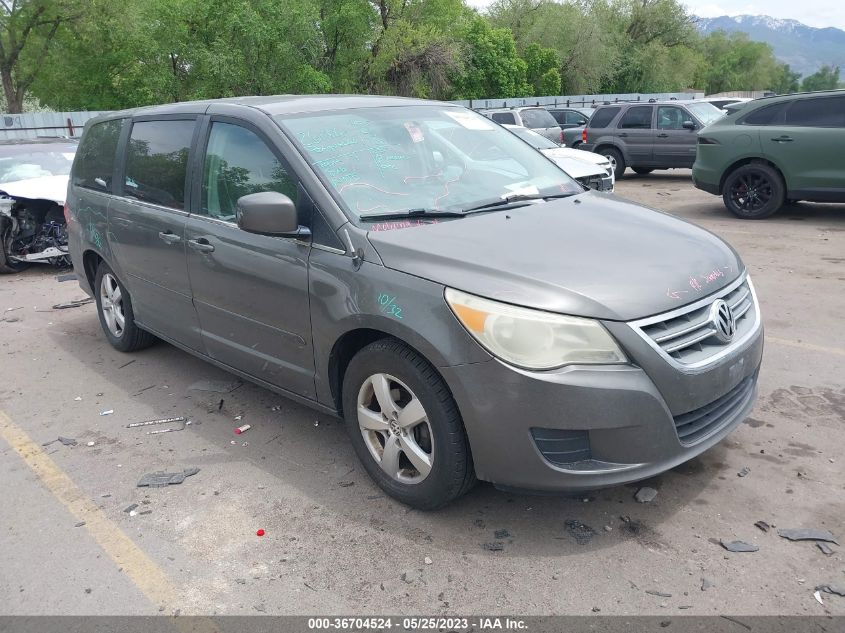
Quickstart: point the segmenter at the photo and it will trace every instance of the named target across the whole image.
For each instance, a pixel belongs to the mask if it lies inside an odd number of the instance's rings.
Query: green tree
[[[800,80],[801,76],[799,72],[793,72],[788,64],[781,64],[778,69],[773,82],[770,86],[770,89],[777,94],[786,94],[798,92],[800,88]]]
[[[703,38],[700,47],[705,61],[698,75],[698,84],[705,88],[708,94],[737,90],[763,90],[788,80],[781,65],[777,62],[769,45],[764,43],[751,41],[745,33],[726,33],[722,31],[716,31]]]
[[[831,67],[833,66],[824,65],[816,72],[804,78],[801,85],[801,91],[813,91],[837,89],[839,82],[839,76],[840,70],[839,66]]]
[[[535,96],[558,95],[561,89],[560,61],[556,50],[549,48],[542,48],[538,43],[532,43],[527,46],[522,54],[527,66],[526,77],[527,81],[533,88]]]

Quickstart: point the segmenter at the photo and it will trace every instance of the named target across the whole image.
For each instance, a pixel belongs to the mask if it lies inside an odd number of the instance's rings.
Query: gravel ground
[[[845,614],[845,598],[822,593],[822,605],[812,595],[817,584],[845,584],[845,556],[837,544],[827,556],[812,542],[793,542],[779,537],[774,528],[823,528],[845,540],[845,383],[845,205],[799,204],[763,222],[744,222],[729,216],[719,199],[694,189],[685,170],[622,179],[616,193],[700,224],[731,242],[748,264],[761,300],[767,339],[758,403],[751,417],[723,443],[677,469],[642,484],[605,490],[578,498],[509,494],[484,484],[442,512],[421,513],[389,500],[373,485],[357,462],[340,423],[247,383],[225,394],[188,390],[201,379],[230,381],[235,378],[164,343],[132,356],[113,351],[102,336],[93,305],[52,311],[52,304],[85,296],[73,281],[57,283],[55,271],[41,267],[0,279],[0,414],[0,508],[0,597],[2,614],[151,614],[178,609],[184,614],[485,614],[717,614]],[[173,415],[186,415],[193,423],[182,431],[150,436],[126,423]],[[151,489],[134,487],[142,473],[199,467],[182,485]],[[737,539],[760,546],[755,553],[729,553],[718,543]],[[642,505],[633,498],[641,485],[657,489],[656,499]],[[40,445],[61,435],[77,439],[77,446]],[[235,437],[234,426],[252,424],[249,432]],[[758,520],[775,527],[766,533],[754,525]],[[123,510],[137,502],[134,516]]]

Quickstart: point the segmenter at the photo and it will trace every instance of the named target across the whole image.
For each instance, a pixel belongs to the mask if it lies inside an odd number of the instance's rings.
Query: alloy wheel
[[[427,413],[422,403],[409,387],[391,375],[379,373],[368,377],[360,387],[357,399],[357,419],[366,447],[377,464],[393,479],[404,484],[414,484],[422,482],[431,472],[433,461],[433,436]]]
[[[737,209],[744,211],[755,211],[765,206],[771,199],[774,194],[772,184],[764,175],[757,173],[747,173],[739,176],[731,183],[730,194],[731,201]]]
[[[100,291],[100,304],[102,313],[109,331],[117,338],[121,337],[124,331],[125,325],[125,318],[123,306],[123,299],[121,289],[115,277],[111,273],[107,273],[102,276]]]

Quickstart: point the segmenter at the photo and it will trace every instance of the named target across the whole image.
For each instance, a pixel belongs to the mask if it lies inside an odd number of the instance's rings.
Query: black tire
[[[459,411],[444,381],[433,367],[422,357],[406,345],[396,339],[386,338],[377,341],[360,350],[349,363],[343,379],[342,401],[345,424],[356,454],[371,477],[387,494],[407,505],[423,510],[432,510],[443,506],[469,491],[477,482],[468,442]],[[431,433],[429,438],[432,458],[430,473],[418,483],[403,483],[387,474],[374,458],[366,444],[358,420],[357,408],[359,392],[372,375],[388,374],[406,385],[423,406]]]
[[[21,272],[29,268],[31,264],[27,262],[17,262],[9,261],[7,255],[7,251],[10,240],[11,224],[9,220],[4,221],[0,221],[0,274],[12,274]]]
[[[626,168],[626,164],[622,153],[618,150],[612,147],[606,147],[601,149],[598,153],[608,159],[614,167],[615,178],[618,180],[623,176]]]
[[[637,167],[632,167],[632,169],[636,174],[641,175],[646,175],[651,173],[655,170],[653,168]]]
[[[779,173],[773,168],[765,164],[753,163],[739,167],[729,174],[724,183],[723,190],[723,200],[727,209],[737,217],[743,219],[763,219],[769,217],[781,209],[785,201],[785,186]]]
[[[94,287],[94,291],[98,315],[103,331],[110,344],[116,349],[122,352],[134,352],[151,346],[157,339],[152,334],[141,329],[135,324],[131,298],[128,292],[112,270],[105,262],[101,262],[97,270]],[[102,295],[103,279],[105,275],[109,275],[116,281],[121,293],[121,303],[124,323],[121,333],[117,335],[110,330],[103,309],[103,299]]]

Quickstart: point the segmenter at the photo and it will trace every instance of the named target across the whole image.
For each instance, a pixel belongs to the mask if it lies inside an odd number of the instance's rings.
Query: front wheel
[[[134,322],[134,313],[130,296],[128,292],[108,265],[103,262],[98,267],[94,286],[95,298],[100,322],[103,330],[111,345],[116,349],[123,352],[132,352],[148,347],[155,342],[155,336],[139,328]]]
[[[785,201],[785,186],[778,172],[768,165],[755,163],[741,166],[730,173],[725,181],[723,191],[723,201],[728,210],[738,217],[744,219],[763,219],[772,215],[782,207]]]
[[[30,263],[10,260],[9,256],[12,252],[13,238],[11,221],[0,221],[0,274],[11,274],[20,272],[29,268]]]
[[[604,148],[600,151],[598,153],[603,156],[609,161],[611,166],[614,171],[616,180],[622,178],[626,168],[625,160],[621,153],[617,149],[610,147]]]
[[[371,478],[389,495],[406,504],[419,509],[430,510],[443,506],[468,491],[476,481],[467,439],[457,407],[443,380],[432,366],[416,352],[395,339],[381,339],[362,349],[351,361],[344,376],[342,395],[345,424],[355,451]]]

